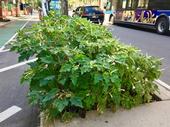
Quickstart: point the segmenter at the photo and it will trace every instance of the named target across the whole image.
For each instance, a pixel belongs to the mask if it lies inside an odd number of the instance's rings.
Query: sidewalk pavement
[[[8,17],[6,18],[11,20],[6,22],[1,22],[0,20],[0,27],[3,27],[9,24],[10,22],[11,24],[11,21],[22,20],[28,20],[32,19],[34,21],[39,21],[38,12],[39,11],[34,11],[33,15],[20,15],[19,17],[11,16],[6,16]]]
[[[21,15],[18,17],[10,16],[6,17],[11,20],[25,20],[26,21],[31,19],[33,21],[39,21],[39,16],[38,11],[34,11],[33,14],[34,15]]]
[[[152,103],[139,106],[130,110],[124,110],[122,109],[114,113],[113,113],[110,111],[106,111],[104,114],[100,115],[93,111],[92,112],[88,112],[86,118],[84,119],[78,118],[72,119],[74,120],[67,124],[66,124],[59,122],[61,121],[57,121],[54,123],[56,124],[49,127],[170,127],[170,101],[161,101],[159,102],[154,102]],[[42,126],[45,127],[47,126]]]

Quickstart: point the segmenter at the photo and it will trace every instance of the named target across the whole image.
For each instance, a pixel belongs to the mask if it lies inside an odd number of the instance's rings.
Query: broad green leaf
[[[46,80],[54,80],[55,79],[55,75],[52,75],[48,76],[45,78],[43,79]]]
[[[109,84],[110,82],[110,77],[108,72],[105,72],[103,75],[104,80],[106,84]]]
[[[121,84],[120,77],[119,79],[118,75],[114,74],[113,73],[110,77],[112,83],[116,84],[115,85],[120,87],[120,82]]]
[[[53,103],[56,108],[57,108],[59,112],[62,112],[64,108],[68,106],[69,102],[69,100],[65,99],[58,99],[53,102],[55,103]]]
[[[77,97],[74,97],[70,98],[71,105],[74,106],[83,108],[82,102],[81,98]]]
[[[55,79],[55,75],[50,75],[52,76],[48,76],[41,80],[40,81],[40,86],[48,85],[49,83]]]
[[[38,102],[40,99],[40,92],[38,91],[32,91],[28,93],[28,97],[29,101],[32,105],[34,105],[38,104]]]
[[[67,78],[63,77],[63,78],[59,80],[59,82],[60,84],[65,85],[65,84],[67,80]]]
[[[66,64],[62,65],[62,66],[60,70],[60,72],[70,72],[72,67],[72,65],[70,64]]]
[[[83,74],[91,71],[90,65],[87,64],[83,65],[81,68],[80,66],[81,74]]]
[[[79,77],[78,73],[73,73],[71,76],[71,80],[74,86],[77,86],[78,84],[77,85],[78,81],[78,75]]]
[[[94,78],[94,84],[96,84],[103,80],[103,78],[101,74],[99,73],[95,73]]]
[[[84,100],[83,98],[83,102],[85,102],[85,105],[87,109],[89,109],[94,105],[95,101],[95,96],[90,96],[86,97]]]
[[[30,70],[25,71],[20,81],[21,85],[22,84],[27,81],[30,82],[30,81],[33,77],[35,73],[34,72],[32,69],[28,69]]]
[[[46,57],[42,57],[40,58],[43,63],[50,64],[55,63],[55,62],[52,56],[44,56]]]
[[[45,103],[53,99],[54,99],[54,98],[59,90],[56,88],[54,88],[47,93],[42,101],[44,103]]]
[[[40,86],[44,86],[49,84],[49,80],[40,80]]]

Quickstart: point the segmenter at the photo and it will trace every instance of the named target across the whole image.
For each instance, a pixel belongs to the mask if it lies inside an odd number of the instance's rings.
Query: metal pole
[[[45,4],[47,4],[47,1],[45,0],[43,0],[41,1],[43,14],[44,16],[48,16],[47,15]]]

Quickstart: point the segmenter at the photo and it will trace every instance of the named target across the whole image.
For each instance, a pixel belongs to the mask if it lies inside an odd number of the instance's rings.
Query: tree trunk
[[[16,0],[16,17],[19,17],[19,0]]]
[[[113,0],[109,1],[111,2],[110,10],[114,9],[112,8],[113,4]]]
[[[0,1],[0,20],[4,19],[3,18],[2,15],[3,17],[2,13],[3,9],[2,11],[2,3],[1,2],[3,1]]]
[[[61,0],[61,14],[64,15],[68,15],[68,0]]]
[[[41,0],[41,5],[42,3],[41,7],[42,5],[43,16],[47,16],[47,13],[45,5],[47,2],[46,0]]]

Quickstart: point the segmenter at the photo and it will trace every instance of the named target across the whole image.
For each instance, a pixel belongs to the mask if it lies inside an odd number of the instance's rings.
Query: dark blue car
[[[103,24],[104,20],[104,14],[102,10],[101,10],[99,6],[81,6],[77,8],[75,9],[77,10],[73,10],[74,14],[73,12],[73,16],[79,16],[83,18],[85,18],[93,22],[94,23],[96,23]]]

